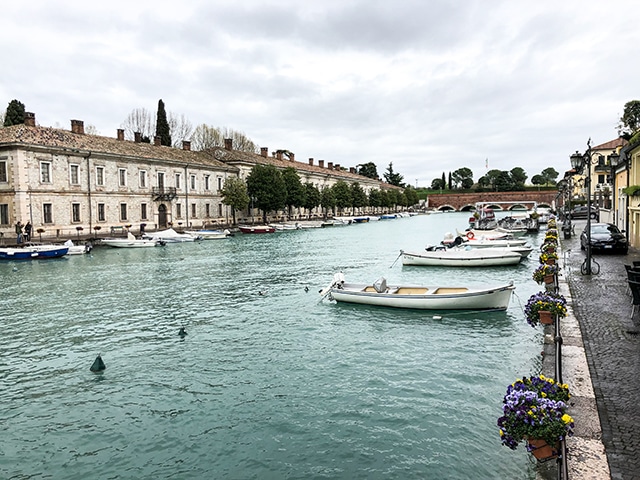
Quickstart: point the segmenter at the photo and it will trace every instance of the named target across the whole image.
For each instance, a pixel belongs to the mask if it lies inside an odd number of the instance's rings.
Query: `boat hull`
[[[389,286],[387,292],[379,293],[372,286],[352,284],[331,287],[330,293],[331,297],[338,302],[342,302],[396,308],[430,310],[504,310],[508,308],[512,292],[515,288],[512,284],[486,289],[431,287],[413,287],[409,286],[399,287]]]
[[[25,260],[44,259],[59,258],[67,255],[69,248],[65,246],[57,247],[48,247],[43,246],[39,247],[9,248],[0,248],[0,260]]]
[[[101,239],[101,244],[117,248],[146,248],[159,246],[165,243],[157,240],[141,239],[132,240],[124,239]]]
[[[275,232],[275,228],[268,226],[240,226],[239,229],[242,233],[247,234],[260,234],[273,233]]]

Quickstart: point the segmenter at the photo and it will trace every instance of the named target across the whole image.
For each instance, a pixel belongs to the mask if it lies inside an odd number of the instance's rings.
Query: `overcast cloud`
[[[472,0],[295,0],[73,1],[33,0],[3,4],[0,25],[4,44],[0,54],[0,110],[13,99],[21,100],[40,125],[70,129],[70,118],[95,126],[101,135],[114,136],[131,111],[139,107],[154,113],[161,98],[170,112],[184,115],[196,126],[202,123],[242,131],[259,146],[293,151],[300,162],[312,157],[346,166],[374,161],[381,176],[391,161],[407,183],[428,186],[435,177],[464,166],[472,169],[476,180],[489,169],[509,170],[520,165],[531,177],[550,165],[562,175],[569,167],[568,156],[577,149],[584,150],[589,136],[595,145],[617,138],[616,126],[626,102],[640,98],[637,86],[640,68],[635,56],[638,37],[634,20],[635,4],[630,0],[600,2],[566,1]]]

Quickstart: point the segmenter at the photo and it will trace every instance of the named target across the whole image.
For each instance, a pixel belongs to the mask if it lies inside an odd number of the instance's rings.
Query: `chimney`
[[[79,120],[71,120],[71,129],[72,133],[80,134],[83,135],[84,133],[84,125],[83,121]]]
[[[183,150],[188,151],[192,150],[191,149],[191,142],[186,140],[183,140],[182,142]]]
[[[350,167],[349,170],[350,173],[355,174],[356,172],[356,171],[355,167]]]
[[[224,138],[225,148],[227,150],[232,150],[233,148],[232,149],[233,144],[233,140],[230,138],[226,138],[225,140]]]
[[[278,150],[277,152],[276,150],[276,157],[278,160],[282,160],[282,151]]]
[[[261,147],[260,153],[262,157],[267,158],[268,156],[268,147]]]
[[[117,140],[122,141],[124,141],[124,129],[117,129]]]
[[[308,162],[310,166],[313,166],[314,162],[314,160],[311,156],[311,158],[309,158]]]
[[[340,165],[338,164],[336,164],[334,168],[337,170],[340,170]]]
[[[324,160],[318,160],[318,165],[320,168],[324,168]]]
[[[289,157],[291,162],[294,162],[295,160],[295,155],[294,153],[290,153]]]
[[[140,143],[141,141],[141,136],[142,138],[141,132],[134,132],[134,139],[135,143]]]
[[[36,126],[35,121],[35,114],[32,112],[25,112],[24,117],[24,124],[27,126],[35,127]]]
[[[327,164],[327,168],[330,170],[333,170],[333,162],[328,162]]]
[[[159,146],[163,145],[162,144],[162,140],[161,136],[154,136],[154,145]]]

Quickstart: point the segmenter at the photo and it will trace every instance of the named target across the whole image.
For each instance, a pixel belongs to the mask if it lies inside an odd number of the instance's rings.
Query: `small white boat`
[[[68,248],[68,255],[80,255],[91,252],[92,248],[91,244],[79,245],[75,245],[71,239],[68,239],[63,245]]]
[[[203,229],[195,231],[185,231],[184,233],[192,236],[197,239],[200,238],[204,240],[223,239],[227,238],[231,236],[231,232],[227,229],[223,230],[210,230]]]
[[[297,223],[295,224],[269,224],[268,226],[272,228],[276,231],[291,231],[300,229],[299,225]]]
[[[446,233],[442,244],[446,246],[468,246],[472,248],[495,248],[508,247],[523,246],[527,243],[527,239],[503,238],[491,239],[483,237],[468,236],[458,236],[454,238],[452,234]]]
[[[102,239],[100,244],[106,245],[111,247],[122,248],[136,248],[153,247],[165,245],[165,242],[158,239],[150,239],[144,238],[138,239],[132,234],[128,231],[127,238],[110,238]]]
[[[453,287],[437,286],[399,286],[387,285],[386,279],[381,278],[372,284],[355,284],[345,283],[343,273],[336,273],[331,284],[319,293],[324,296],[328,295],[337,302],[342,302],[409,309],[448,310],[504,310],[508,307],[512,293],[515,288],[513,282],[503,285],[492,287],[465,287],[457,286]]]
[[[195,237],[186,233],[177,233],[174,229],[170,228],[169,229],[161,231],[150,233],[146,233],[143,235],[143,239],[154,239],[168,243],[173,243],[192,242],[198,240],[202,240],[202,236]]]
[[[505,248],[486,248],[476,249],[460,247],[449,248],[443,247],[431,247],[423,252],[409,252],[401,251],[403,265],[432,266],[465,267],[481,267],[514,265],[519,263],[523,257],[520,253],[509,250]]]

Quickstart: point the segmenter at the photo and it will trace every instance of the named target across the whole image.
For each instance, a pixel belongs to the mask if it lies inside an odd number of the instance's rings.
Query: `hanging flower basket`
[[[541,263],[534,271],[532,276],[534,280],[539,284],[546,283],[553,283],[555,280],[555,276],[559,271],[559,267],[556,265],[549,265],[545,263]]]
[[[545,263],[549,265],[553,265],[555,264],[558,257],[557,253],[553,252],[544,252],[540,255],[539,259],[540,263]]]
[[[532,439],[527,439],[527,450],[539,461],[545,461],[557,458],[559,451],[559,444],[557,441],[553,448],[545,440],[541,439]]]
[[[546,325],[552,325],[553,323],[553,317],[551,312],[546,310],[540,310],[538,311],[539,321],[540,323]]]

